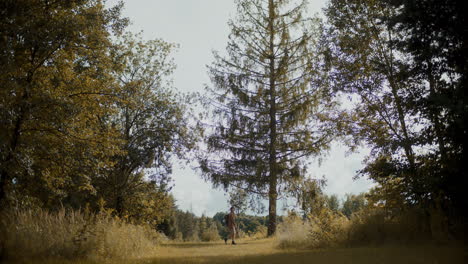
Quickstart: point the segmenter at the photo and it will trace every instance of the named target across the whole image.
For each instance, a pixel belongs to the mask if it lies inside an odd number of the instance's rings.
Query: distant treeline
[[[224,221],[224,217],[228,212],[218,212],[212,217],[210,217],[203,215],[199,217],[192,213],[187,211],[183,211],[176,209],[169,219],[158,225],[158,229],[171,239],[179,241],[213,241],[227,238],[229,233],[225,222]],[[239,236],[251,236],[256,235],[266,237],[266,230],[267,218],[263,216],[254,216],[243,214],[237,215],[237,223],[240,232]]]
[[[174,209],[170,216],[157,226],[157,230],[163,232],[168,238],[180,241],[210,241],[217,240],[228,237],[229,233],[223,218],[228,212],[218,212],[212,217],[204,215],[198,216],[188,211],[183,211],[179,209]],[[319,199],[323,206],[336,213],[342,214],[344,216],[350,218],[352,214],[361,210],[367,206],[367,201],[364,193],[357,195],[347,194],[342,202],[338,199],[337,195],[328,195],[322,194]],[[237,215],[237,223],[241,237],[255,237],[257,238],[266,237],[267,234],[268,216],[257,216],[241,213]],[[278,223],[283,223],[285,216],[280,215],[277,218]],[[308,218],[304,214],[303,219]]]

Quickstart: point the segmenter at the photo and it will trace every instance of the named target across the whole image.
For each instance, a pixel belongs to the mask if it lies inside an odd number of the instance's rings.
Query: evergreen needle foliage
[[[237,18],[229,23],[231,30],[227,47],[227,57],[215,53],[215,61],[208,69],[214,89],[209,89],[210,99],[207,103],[213,109],[214,123],[207,138],[208,154],[200,160],[202,170],[206,178],[212,181],[215,186],[221,186],[226,189],[233,187],[245,189],[249,193],[269,198],[269,217],[268,234],[273,235],[276,229],[276,203],[279,196],[291,182],[299,180],[305,176],[306,170],[305,158],[321,153],[327,147],[333,136],[332,126],[324,121],[335,105],[320,73],[320,49],[317,42],[320,26],[319,21],[305,17],[306,1],[262,0],[238,0],[237,5]]]

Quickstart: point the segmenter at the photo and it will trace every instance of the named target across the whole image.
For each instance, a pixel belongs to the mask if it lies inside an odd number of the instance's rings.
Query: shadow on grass
[[[246,263],[291,264],[295,263],[332,264],[350,264],[354,263],[359,264],[395,264],[403,263],[426,264],[430,263],[445,264],[463,264],[468,263],[468,254],[465,248],[412,248],[395,247],[391,248],[350,248],[319,250],[282,252],[265,255],[235,256],[202,256],[161,258],[145,261],[140,263],[164,264],[212,263],[235,264]]]
[[[231,244],[230,240],[226,245],[223,240],[223,242],[210,243],[202,242],[190,242],[178,243],[170,244],[172,243],[167,244],[163,244],[159,245],[162,247],[175,248],[193,248],[204,247],[223,246],[237,246],[246,245],[249,243],[243,242],[236,242],[237,245],[231,245]]]
[[[220,244],[202,243],[182,243],[178,244],[163,244],[159,245],[162,247],[177,248],[188,248],[205,247],[211,247],[215,245],[222,245]]]
[[[332,248],[320,250],[286,251],[279,251],[268,253],[261,253],[255,254],[255,250],[248,247],[240,248],[241,250],[230,252],[234,254],[222,254],[214,256],[203,255],[204,252],[197,252],[201,255],[180,255],[177,253],[188,254],[182,250],[168,257],[164,257],[144,259],[122,260],[113,259],[103,260],[87,260],[43,259],[33,259],[25,261],[14,261],[5,263],[20,264],[106,264],[110,263],[115,264],[190,264],[196,263],[199,264],[209,263],[236,264],[247,263],[258,264],[262,263],[275,264],[293,264],[297,263],[312,264],[424,264],[463,264],[468,263],[468,251],[466,245],[456,246],[401,246],[368,247],[354,248]],[[214,244],[212,243],[188,243],[184,244],[167,244],[172,247],[177,245],[187,248],[204,246],[203,247],[216,245],[219,247],[212,247],[214,252],[221,250],[223,243]],[[225,248],[232,248],[229,244]]]

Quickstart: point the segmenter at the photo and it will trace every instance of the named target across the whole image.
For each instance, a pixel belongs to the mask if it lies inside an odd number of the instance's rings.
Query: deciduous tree
[[[439,199],[456,208],[458,213],[467,217],[466,208],[468,204],[465,193],[465,187],[468,182],[466,166],[468,159],[467,151],[468,97],[467,93],[468,85],[468,20],[466,14],[468,7],[467,1],[447,0],[440,1],[432,0],[383,0],[398,12],[386,18],[385,22],[390,26],[401,32],[405,36],[396,40],[399,51],[409,54],[410,60],[403,61],[410,70],[409,78],[414,81],[412,88],[415,92],[415,97],[411,98],[420,116],[428,120],[422,129],[420,139],[430,150],[424,155],[423,168],[428,182],[435,186],[432,197]]]
[[[126,20],[120,17],[120,6],[106,10],[100,0],[65,1],[23,0],[21,1],[1,1],[0,6],[0,122],[0,202],[4,203],[7,199],[20,202],[28,196],[36,197],[45,206],[57,206],[64,202],[76,206],[87,196],[94,194],[95,190],[91,183],[93,177],[112,164],[109,157],[119,153],[118,140],[113,129],[104,122],[103,118],[114,111],[117,91],[112,74],[111,61],[108,55],[111,44],[110,36],[113,32],[118,34],[126,24]]]
[[[159,40],[144,41],[135,36],[128,34],[123,36],[121,42],[117,44],[112,55],[117,66],[121,65],[121,70],[116,71],[115,75],[120,85],[118,96],[117,113],[109,117],[110,124],[117,129],[122,140],[121,149],[125,152],[114,156],[115,166],[103,177],[97,178],[96,183],[99,187],[100,196],[104,198],[109,206],[115,209],[120,216],[126,215],[131,212],[138,214],[134,209],[146,207],[142,203],[147,203],[147,210],[163,204],[168,197],[167,193],[170,189],[170,175],[172,171],[171,157],[176,156],[182,158],[194,145],[196,132],[192,131],[188,119],[188,108],[182,95],[176,93],[172,87],[170,77],[175,67],[170,55],[175,45]],[[163,198],[159,201],[150,201],[159,195]]]

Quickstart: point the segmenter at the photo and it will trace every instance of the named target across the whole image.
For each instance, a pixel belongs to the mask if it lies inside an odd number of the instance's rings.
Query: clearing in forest
[[[279,249],[274,239],[263,239],[261,240],[240,240],[237,245],[225,245],[224,241],[212,243],[197,242],[171,243],[160,246],[157,250],[158,257],[135,260],[96,260],[92,261],[88,260],[75,261],[53,260],[39,262],[46,264],[93,264],[97,263],[154,264],[178,264],[201,263],[221,263],[225,264],[242,263],[292,264],[296,263],[331,264],[345,264],[349,263],[362,264],[400,264],[404,263],[431,264],[458,264],[468,263],[468,252],[466,247],[460,246],[426,244],[428,245],[363,247],[292,250]],[[35,261],[26,263],[40,263]]]
[[[159,257],[146,263],[178,263],[263,263],[274,264],[278,263],[291,264],[295,263],[338,264],[354,263],[359,264],[371,263],[376,264],[380,263],[384,264],[409,263],[433,264],[438,263],[468,263],[468,251],[460,246],[434,245],[369,247],[347,248],[336,248],[305,250],[285,250],[281,249],[276,246],[276,241],[272,239],[264,239],[260,240],[240,240],[237,245],[225,245],[224,242],[214,243],[176,243],[164,245],[159,251]]]

